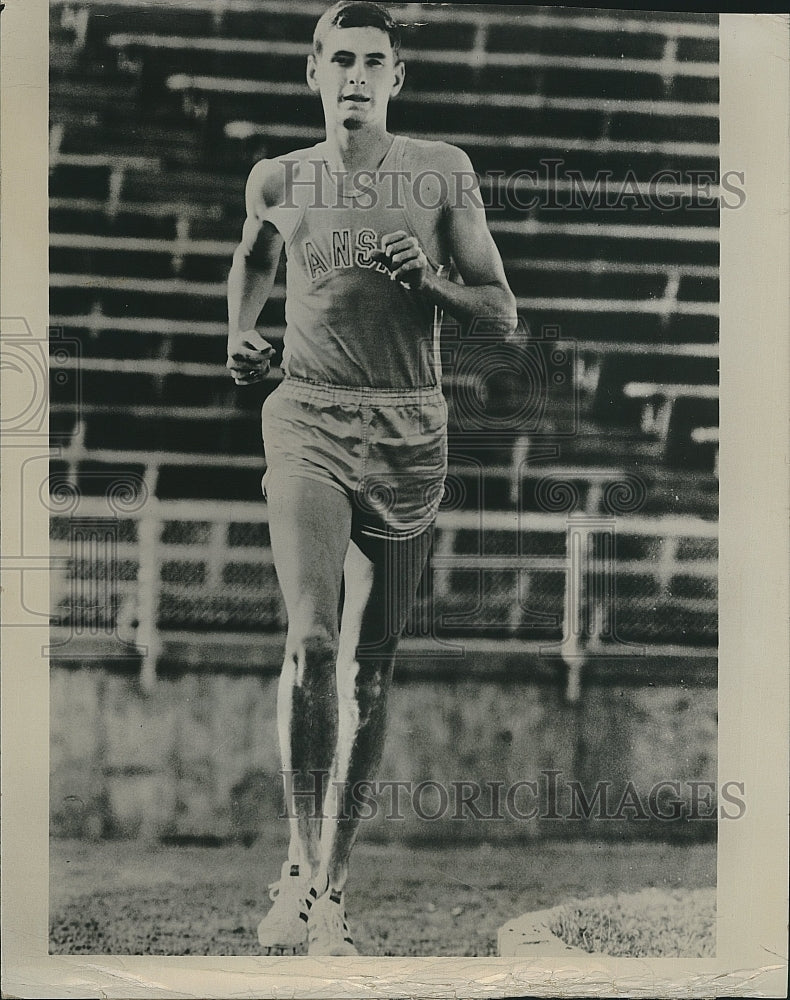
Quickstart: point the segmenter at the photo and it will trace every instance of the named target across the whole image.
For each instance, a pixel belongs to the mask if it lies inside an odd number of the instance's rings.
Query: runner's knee
[[[309,674],[333,667],[337,656],[338,642],[337,631],[315,622],[303,625],[293,625],[288,628],[287,650],[297,665],[297,684],[305,671]]]

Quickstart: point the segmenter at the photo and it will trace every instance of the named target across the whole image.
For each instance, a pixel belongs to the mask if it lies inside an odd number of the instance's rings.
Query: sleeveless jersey
[[[410,389],[439,385],[441,375],[437,340],[442,316],[418,294],[391,279],[387,267],[373,258],[384,235],[401,229],[418,238],[432,268],[442,274],[450,268],[437,231],[428,232],[414,208],[414,196],[409,179],[398,179],[408,138],[397,135],[377,171],[361,172],[355,196],[347,196],[325,160],[326,142],[295,155],[290,162],[291,180],[284,204],[266,213],[284,237],[286,253],[286,328],[282,368],[289,377],[341,386]]]

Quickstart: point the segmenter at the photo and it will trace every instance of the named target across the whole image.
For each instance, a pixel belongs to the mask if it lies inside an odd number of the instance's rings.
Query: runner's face
[[[374,124],[385,127],[388,101],[400,91],[404,75],[402,63],[395,64],[391,43],[387,33],[373,27],[353,28],[333,28],[326,35],[320,57],[309,56],[308,82],[313,90],[320,92],[327,124],[340,123],[350,130],[357,130],[367,125]]]

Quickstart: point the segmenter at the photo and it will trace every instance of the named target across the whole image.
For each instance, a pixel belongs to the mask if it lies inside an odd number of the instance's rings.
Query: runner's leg
[[[354,783],[372,778],[380,760],[386,733],[386,705],[398,640],[414,598],[430,547],[432,534],[431,528],[416,538],[395,542],[364,540],[365,551],[352,539],[345,561],[344,573],[345,589],[337,664],[337,678],[339,722],[336,754],[327,796],[321,846],[322,867],[319,872],[319,885],[341,891],[347,879],[349,858],[358,830],[359,820],[354,814]]]
[[[285,785],[290,826],[289,861],[308,867],[315,876],[320,861],[321,801],[320,786],[310,771],[329,772],[334,757],[337,731],[337,700],[335,666],[338,644],[338,611],[344,562],[351,531],[351,507],[345,495],[328,484],[301,477],[271,475],[266,482],[273,558],[288,617],[285,656],[278,689],[277,718],[283,770],[292,776]]]

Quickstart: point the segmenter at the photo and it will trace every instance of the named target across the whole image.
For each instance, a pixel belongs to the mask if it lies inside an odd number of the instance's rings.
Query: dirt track
[[[353,873],[347,892],[350,923],[361,952],[368,955],[479,956],[496,954],[496,928],[515,915],[573,899],[652,886],[691,888],[716,884],[715,844],[692,845],[589,843],[415,848],[360,842],[355,849]],[[277,877],[283,856],[283,844],[260,841],[251,847],[153,847],[127,841],[91,843],[53,839],[51,854],[51,952],[60,954],[257,955],[255,926],[268,906],[267,883]]]

